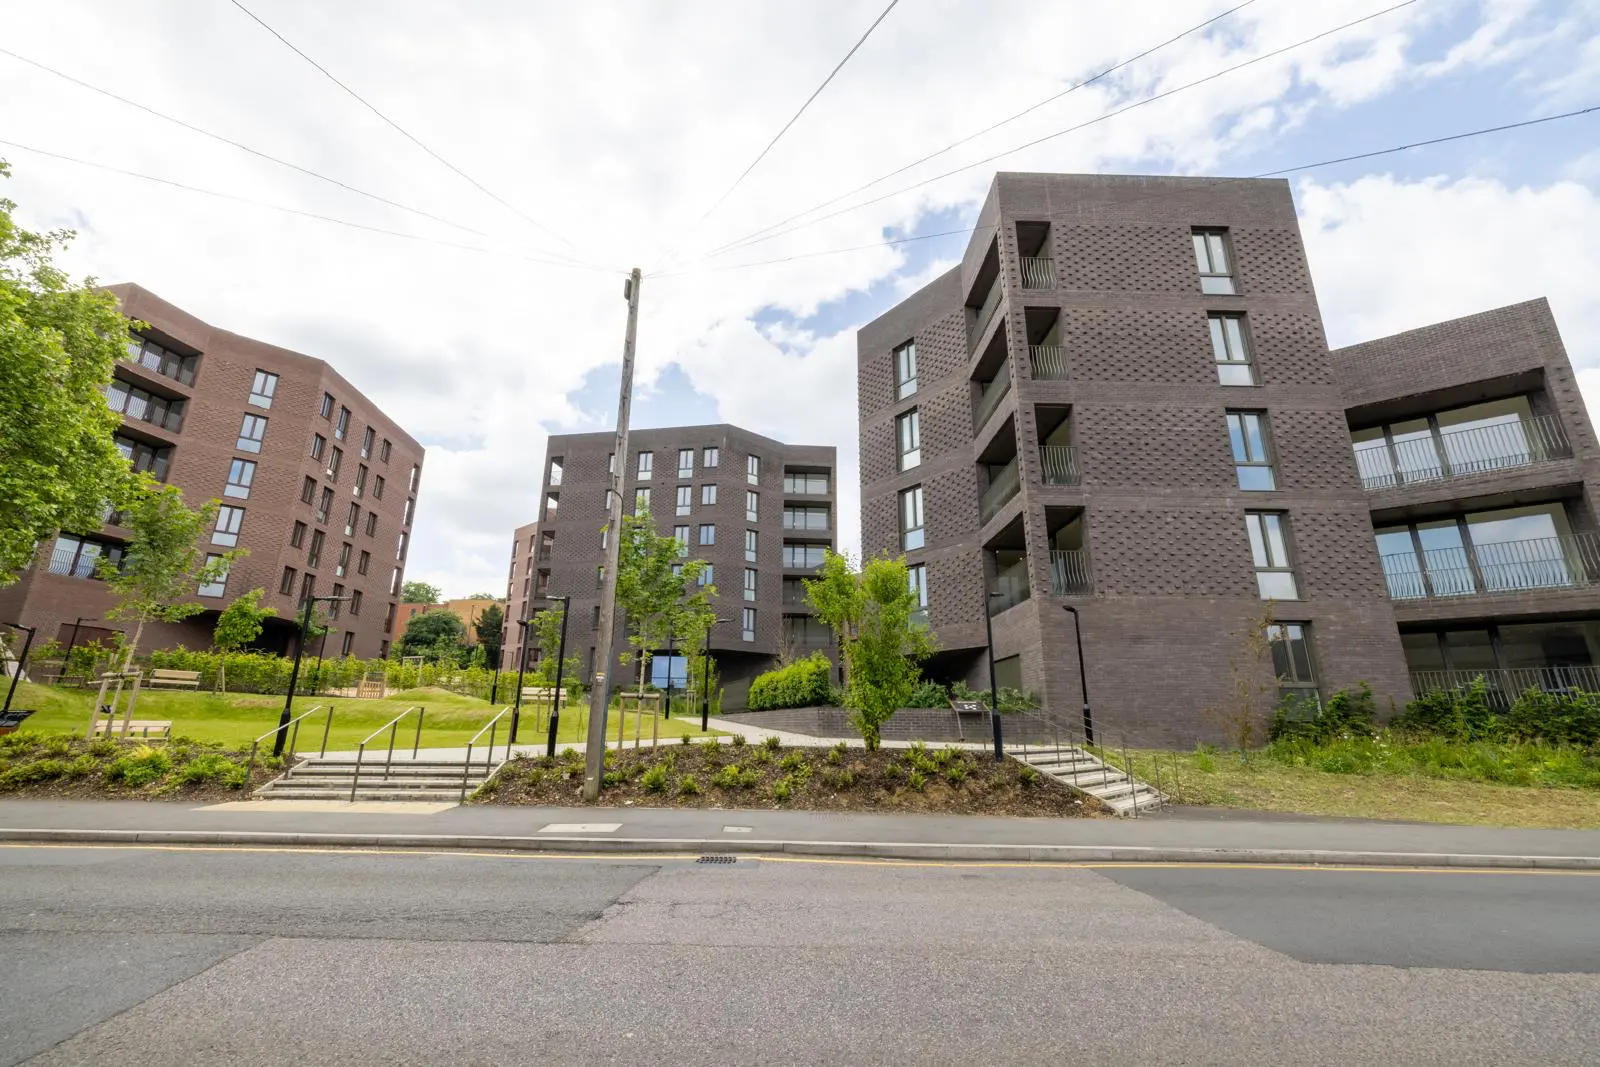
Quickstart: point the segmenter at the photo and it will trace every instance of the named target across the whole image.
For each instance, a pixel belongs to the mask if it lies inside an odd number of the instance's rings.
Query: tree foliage
[[[136,620],[136,629],[128,645],[123,670],[129,669],[147,621],[177,622],[205,610],[205,606],[193,600],[200,586],[224,580],[231,563],[247,550],[230,550],[209,560],[200,538],[214,523],[219,502],[212,500],[194,510],[187,506],[178,487],[159,483],[142,474],[123,508],[123,525],[131,532],[126,552],[118,566],[101,559],[99,573],[118,602],[107,614],[107,618]]]
[[[424,603],[431,604],[440,602],[441,590],[438,586],[419,581],[407,581],[402,584],[401,601],[407,603]]]
[[[486,663],[494,664],[499,662],[504,635],[505,617],[504,610],[496,604],[489,607],[474,621],[473,626],[477,639],[478,646],[482,651]]]
[[[400,641],[404,655],[418,655],[435,659],[458,658],[466,635],[466,627],[453,612],[440,608],[415,614],[408,622]]]
[[[473,600],[497,600],[501,599],[494,594],[485,592],[481,592],[472,594],[462,599]]]
[[[239,595],[219,615],[215,627],[213,640],[216,647],[225,652],[239,651],[259,637],[263,629],[265,619],[277,615],[276,609],[270,606],[262,607],[259,602],[265,591],[260,587]]]
[[[60,530],[83,531],[99,529],[106,504],[120,503],[129,486],[129,466],[112,441],[120,418],[108,408],[102,390],[111,379],[115,362],[126,357],[130,325],[111,294],[96,290],[92,278],[76,284],[52,264],[52,254],[74,237],[72,231],[31,232],[17,226],[12,217],[15,203],[0,198],[0,411],[0,587],[14,582],[31,561],[39,542]],[[10,172],[0,160],[0,178]]]
[[[706,562],[683,559],[679,543],[672,537],[660,535],[648,515],[624,517],[617,578],[617,606],[626,612],[630,628],[629,643],[638,662],[638,686],[643,691],[649,659],[654,651],[666,644],[669,633],[679,642],[697,637],[703,640],[704,628],[713,614],[708,597],[715,594],[715,586],[698,584]]]
[[[536,645],[542,653],[533,677],[541,686],[552,687],[556,684],[558,658],[561,648],[561,634],[565,612],[565,606],[539,610],[533,615],[528,645]],[[581,661],[577,655],[569,652],[561,672],[563,685],[569,692],[582,683]]]

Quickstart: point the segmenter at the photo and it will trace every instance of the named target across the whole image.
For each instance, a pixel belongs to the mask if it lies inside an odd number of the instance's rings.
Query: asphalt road
[[[711,865],[673,858],[60,847],[0,846],[0,1064],[719,1064],[1246,1064],[1593,1063],[1600,1034],[1600,875],[1182,867],[1056,868],[755,859]]]

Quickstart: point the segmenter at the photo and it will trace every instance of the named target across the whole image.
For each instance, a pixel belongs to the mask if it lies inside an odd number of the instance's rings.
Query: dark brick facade
[[[191,507],[212,499],[245,509],[237,546],[249,551],[231,570],[221,596],[195,598],[208,609],[182,624],[147,624],[141,648],[209,647],[216,613],[240,593],[260,586],[279,615],[263,636],[265,646],[285,647],[306,574],[314,576],[316,594],[361,594],[361,603],[343,605],[325,646],[328,656],[347,650],[359,657],[379,656],[388,645],[388,615],[402,580],[401,536],[409,540],[424,454],[421,446],[326,362],[210,326],[134,284],[111,286],[129,317],[149,323],[146,337],[173,350],[198,356],[192,385],[134,363],[118,363],[116,378],[160,396],[185,400],[188,406],[176,431],[125,416],[121,433],[149,445],[172,448],[165,481],[180,487]],[[100,582],[47,572],[53,542],[45,543],[38,561],[18,583],[0,591],[0,612],[39,628],[40,638],[66,638],[75,620],[132,631],[132,624],[100,622],[112,601]],[[223,495],[233,459],[257,463],[247,499]],[[267,417],[267,428],[258,454],[234,447],[246,414]],[[247,403],[257,370],[279,375],[270,409]],[[324,487],[334,490],[327,520],[318,522],[315,514]],[[307,565],[313,530],[324,534],[318,565]],[[297,548],[289,543],[294,522],[306,523],[305,541]],[[351,412],[343,441],[334,434],[342,407]],[[322,461],[311,458],[313,433],[326,439]],[[343,452],[337,477],[327,474],[333,447]],[[300,500],[306,477],[316,482],[312,505]],[[280,594],[286,568],[293,568],[293,593]],[[368,427],[375,434],[370,456],[360,455]],[[351,504],[360,508],[356,526],[345,534]],[[110,526],[101,534],[113,543],[127,532]],[[366,488],[355,493],[358,469],[367,467]],[[321,417],[324,394],[334,398],[330,418]],[[351,546],[342,576],[338,572],[343,544]],[[362,553],[367,553],[366,573],[361,573]],[[368,515],[378,516],[369,535]]]

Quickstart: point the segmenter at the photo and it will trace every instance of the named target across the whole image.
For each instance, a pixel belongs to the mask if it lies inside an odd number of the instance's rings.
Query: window
[[[649,480],[653,474],[653,451],[640,451],[637,456],[637,478]]]
[[[830,509],[825,506],[786,506],[781,516],[784,529],[799,530],[825,530],[829,529]]]
[[[711,586],[714,582],[714,566],[710,563],[706,563],[700,572],[697,581],[698,586]]]
[[[742,610],[742,641],[755,641],[756,619],[756,609],[747,607]]]
[[[358,497],[362,496],[365,491],[369,468],[364,464],[359,464],[357,470],[352,492],[354,496]]]
[[[134,470],[149,473],[158,480],[165,481],[170,464],[172,449],[168,447],[157,447],[120,435],[115,435],[113,440],[120,453],[129,460]]]
[[[600,622],[601,609],[599,604],[595,604],[592,609],[591,620],[591,630],[598,630]]]
[[[357,573],[364,576],[369,573],[370,559],[371,559],[370,552],[366,550],[363,550],[359,553],[357,565]]]
[[[353,616],[359,615],[362,606],[363,598],[363,594],[361,590],[356,590],[351,593],[351,599],[349,609],[349,613]]]
[[[346,577],[349,571],[349,564],[353,546],[348,542],[342,543],[336,567],[336,577]]]
[[[283,570],[279,587],[279,593],[286,596],[292,595],[297,572],[295,568],[286,566]]]
[[[683,485],[676,488],[675,515],[684,516],[691,514],[693,495],[692,486]]]
[[[391,569],[390,595],[398,595],[400,589],[402,585],[402,571],[400,567],[396,567]],[[392,614],[391,613],[390,622],[392,626]]]
[[[714,484],[701,485],[700,500],[702,506],[708,506],[715,505],[718,499],[717,486]]]
[[[248,400],[250,404],[266,409],[271,407],[279,379],[279,375],[257,369],[254,374],[254,378]]]
[[[677,459],[678,477],[682,479],[691,478],[693,474],[694,464],[694,448],[678,449]]]
[[[341,644],[341,655],[347,657],[351,655],[355,635],[353,631],[347,631],[343,636]],[[351,613],[355,615],[354,606],[353,604]]]
[[[673,536],[679,547],[679,556],[685,556],[688,554],[690,530],[689,525],[676,525],[673,530]]]
[[[140,420],[175,432],[181,430],[186,404],[185,400],[160,396],[124,382],[119,379],[115,379],[106,386],[107,403],[111,410],[124,414],[130,419]]]
[[[413,463],[410,474],[408,492],[415,492],[420,478],[420,466]]]
[[[335,438],[342,441],[346,439],[350,422],[351,411],[346,407],[341,406],[339,410],[339,414],[335,429]]]
[[[346,522],[344,526],[344,532],[346,536],[353,536],[359,524],[360,512],[361,510],[358,504],[352,502],[349,506]]]
[[[305,476],[303,481],[300,499],[303,503],[312,504],[316,496],[317,482],[315,478],[311,476]]]
[[[923,486],[917,486],[900,492],[900,525],[902,550],[911,550],[923,548],[924,540]]]
[[[1225,229],[1195,229],[1193,233],[1193,242],[1203,294],[1231,295],[1236,292],[1230,264]]]
[[[363,438],[359,454],[362,459],[370,459],[374,443],[375,436],[375,432],[373,428],[369,426],[364,432]]]
[[[759,494],[753,491],[746,491],[746,516],[748,521],[754,522],[758,520],[758,516]]]
[[[97,577],[96,568],[98,561],[104,557],[112,566],[120,565],[124,552],[123,547],[63,534],[57,537],[47,569],[52,574],[83,578]]]
[[[313,438],[310,449],[310,454],[313,459],[321,460],[324,455],[327,443],[326,438],[319,434],[313,434]]]
[[[335,403],[335,399],[331,394],[325,393],[321,401],[320,416],[325,419],[331,419]]]
[[[1258,584],[1258,593],[1261,599],[1288,600],[1298,599],[1296,579],[1291,567],[1287,536],[1287,517],[1279,513],[1261,512],[1247,512],[1245,517],[1248,537]]]
[[[199,355],[180,355],[151,340],[135,335],[130,335],[127,344],[130,360],[145,368],[188,385],[193,385]]]
[[[897,399],[904,399],[916,393],[918,386],[918,376],[915,341],[909,341],[894,350],[894,369]]]
[[[829,491],[829,476],[821,473],[786,473],[784,479],[784,490],[786,494],[805,495],[826,495]]]
[[[754,485],[758,485],[760,480],[760,473],[761,465],[759,456],[753,455],[747,456],[747,483]]]
[[[332,480],[336,481],[342,466],[342,461],[343,451],[335,445],[331,450],[326,471],[328,477]]]
[[[413,520],[415,503],[415,498],[408,498],[403,507],[402,518],[403,525],[410,525]]]
[[[302,603],[312,597],[315,593],[316,581],[316,576],[309,573],[302,575],[300,598]]]
[[[339,599],[335,599],[328,603],[327,610],[330,618],[338,618],[342,608]],[[331,597],[338,598],[342,598],[344,594],[344,585],[335,583],[332,587],[331,592]]]
[[[816,544],[794,544],[785,542],[782,547],[784,568],[805,569],[819,567],[823,561],[825,546]]]
[[[816,618],[807,616],[791,616],[783,618],[782,625],[788,642],[793,645],[803,647],[827,647],[833,643],[832,631],[828,626]]]
[[[671,573],[673,578],[680,578],[683,570],[683,564],[679,563],[673,563],[671,566]]]
[[[1213,353],[1220,384],[1232,386],[1250,386],[1257,385],[1243,328],[1243,315],[1213,314],[1208,317]]]
[[[215,576],[214,580],[200,584],[197,589],[197,595],[205,597],[224,597],[227,577],[227,571],[223,570]],[[207,553],[205,565],[209,568],[222,559],[221,555]]]
[[[1280,697],[1289,696],[1317,698],[1317,685],[1310,651],[1309,624],[1284,622],[1269,625],[1266,630]]]
[[[291,535],[289,541],[290,546],[297,548],[301,547],[304,541],[305,535],[308,528],[304,522],[299,521],[295,521],[292,526]]]
[[[1266,415],[1260,412],[1227,412],[1226,421],[1238,485],[1241,490],[1268,491],[1276,489],[1274,472],[1269,453],[1266,430]]]
[[[384,476],[378,475],[373,478],[372,495],[374,499],[382,499],[385,482]],[[358,470],[358,485],[360,484],[359,477],[360,472]]]
[[[753,563],[757,561],[758,536],[758,532],[754,530],[745,530],[745,560]]]
[[[743,580],[743,599],[754,602],[757,598],[758,571],[753,568],[745,568]]]
[[[914,409],[897,417],[896,422],[900,470],[905,471],[920,465],[920,425],[919,412]]]
[[[334,491],[328,487],[324,487],[315,512],[315,518],[318,523],[326,523],[329,517],[334,497]]]
[[[605,566],[600,564],[597,568],[597,577],[596,588],[603,588],[605,581]]]
[[[378,516],[376,512],[368,512],[366,519],[366,523],[365,532],[367,536],[371,537],[376,535]]]
[[[243,499],[248,499],[257,465],[255,461],[232,459],[224,492],[225,496]]]
[[[320,563],[320,556],[324,542],[324,533],[319,530],[314,530],[311,535],[306,564],[308,568],[316,568]]]
[[[916,607],[912,611],[911,620],[922,625],[927,625],[928,590],[925,564],[916,564],[908,567],[908,582],[910,590],[915,598]]]
[[[211,544],[229,547],[236,547],[245,512],[243,508],[225,505],[218,508]]]
[[[698,534],[699,544],[703,546],[715,545],[715,538],[716,528],[714,524],[703,524],[699,526]]]
[[[648,486],[635,489],[634,515],[648,515],[651,510],[651,490]]]
[[[259,453],[265,436],[268,420],[264,417],[246,413],[243,417],[241,428],[236,443],[236,448],[241,451]]]
[[[702,449],[702,468],[716,468],[719,464],[719,447],[709,446]]]
[[[407,531],[402,531],[398,536],[397,541],[396,560],[404,560],[408,549],[409,535]]]
[[[385,463],[389,462],[392,449],[392,445],[389,439],[383,439],[380,444],[379,453],[380,460]]]

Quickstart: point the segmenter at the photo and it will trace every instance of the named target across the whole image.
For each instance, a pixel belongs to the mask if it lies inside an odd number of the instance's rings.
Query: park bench
[[[198,691],[200,684],[200,672],[179,670],[155,669],[141,683],[146,687],[175,688],[184,688]]]
[[[98,719],[94,725],[93,734],[97,736],[121,736],[125,738],[137,737],[147,740],[170,740],[172,721],[148,720],[131,720],[126,723],[126,731],[121,719]]]
[[[524,687],[522,691],[523,704],[533,704],[537,706],[549,706],[555,691],[553,687]],[[569,704],[568,695],[564,690],[560,696],[559,707],[565,709]]]

